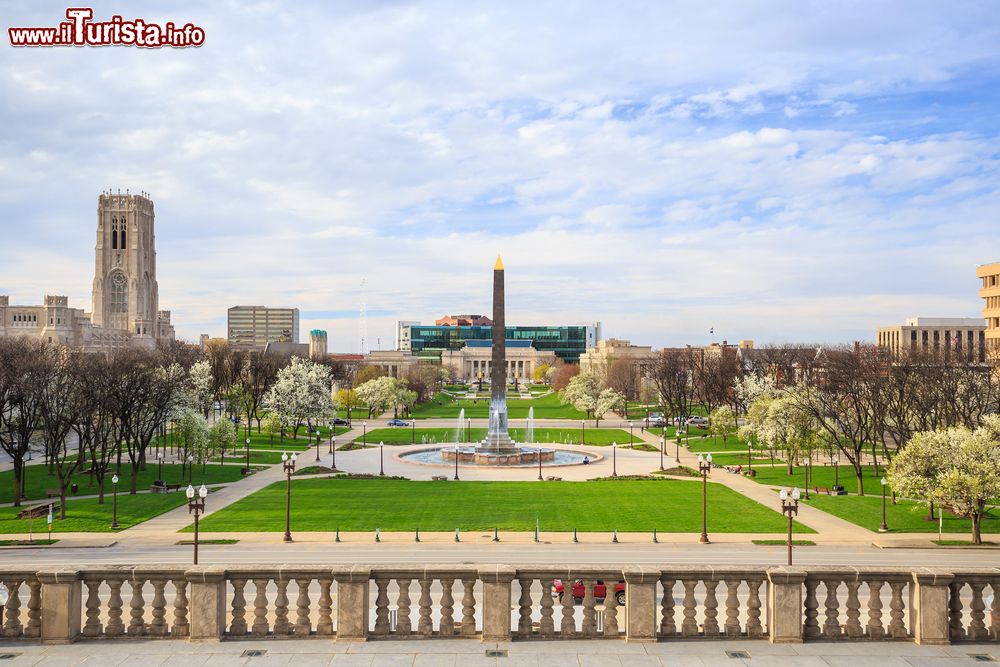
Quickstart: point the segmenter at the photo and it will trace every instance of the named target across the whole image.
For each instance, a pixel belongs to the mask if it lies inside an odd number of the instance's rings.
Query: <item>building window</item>
[[[118,224],[117,217],[112,217],[112,249],[118,249]]]
[[[108,312],[109,312],[108,323],[109,327],[115,329],[127,329],[128,313],[128,284],[127,279],[122,272],[116,271],[111,275],[110,280]]]

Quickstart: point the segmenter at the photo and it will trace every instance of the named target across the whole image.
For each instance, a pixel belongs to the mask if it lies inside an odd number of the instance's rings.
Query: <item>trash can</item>
[[[78,484],[74,482],[71,486],[71,493],[74,494],[78,493]]]

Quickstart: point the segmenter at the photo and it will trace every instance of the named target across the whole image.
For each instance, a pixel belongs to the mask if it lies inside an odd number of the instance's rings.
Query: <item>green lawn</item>
[[[457,418],[460,410],[464,408],[466,418],[489,418],[489,397],[478,399],[454,399],[440,392],[431,400],[414,407],[413,416],[419,418]],[[584,419],[585,415],[569,405],[560,404],[558,395],[554,393],[539,398],[529,399],[507,398],[509,419],[526,419],[530,408],[534,408],[534,418],[539,419]]]
[[[822,466],[813,464],[809,486],[811,490],[817,487],[830,487],[836,484],[839,478],[839,484],[843,485],[849,494],[857,494],[857,484],[853,468],[846,465],[839,465],[839,473],[831,466]],[[805,488],[805,466],[795,466],[793,475],[788,476],[786,465],[780,464],[773,467],[769,465],[759,467],[755,466],[757,473],[753,479],[759,483],[775,486],[794,487]],[[863,481],[865,493],[875,496],[881,496],[880,477],[875,476],[874,467],[870,465],[863,468]],[[885,468],[880,465],[879,469],[880,475],[884,474]]]
[[[438,482],[335,478],[295,480],[292,485],[292,531],[373,531],[376,527],[386,531],[435,531],[500,529],[518,531],[533,531],[537,520],[541,531],[631,531],[700,532],[701,526],[701,484],[676,480],[567,482]],[[273,484],[207,517],[200,523],[203,531],[227,532],[279,531],[284,529],[284,482]],[[708,484],[709,532],[783,532],[787,524],[780,514],[718,484]],[[813,532],[804,526],[797,527],[800,532]]]
[[[59,521],[57,512],[53,524],[53,532],[112,532],[111,525],[113,509],[112,499],[109,495],[103,505],[99,505],[96,498],[78,499],[67,502],[67,518]],[[118,521],[121,530],[128,528],[186,503],[187,499],[183,491],[167,494],[140,494],[134,495],[118,494]],[[46,520],[44,516],[31,522],[15,517],[22,508],[5,507],[0,509],[0,534],[29,533],[29,523],[33,523],[33,532],[38,535],[46,532]]]
[[[286,452],[289,454],[293,453],[292,450],[281,450],[276,448],[274,451],[257,451],[251,450],[250,455],[250,463],[268,465],[280,463],[282,454]],[[246,453],[244,451],[231,455],[227,453],[226,457],[227,467],[232,467],[239,475],[239,466],[230,466],[229,463],[239,463],[246,464]],[[295,454],[299,457],[308,456],[308,452],[302,451],[296,451]],[[321,453],[325,453],[328,449],[328,445],[324,444],[321,448]],[[221,462],[221,458],[218,457],[211,460],[215,462]],[[197,474],[198,467],[196,464],[195,469]]]
[[[745,470],[747,467],[747,458],[746,453],[737,453],[713,454],[713,463],[722,466],[729,466],[742,464]],[[755,471],[760,466],[770,464],[770,459],[763,459],[754,457],[752,460]],[[668,453],[672,452],[668,445]]]
[[[415,442],[419,444],[454,443],[456,438],[456,430],[443,428],[416,428],[399,427],[374,429],[367,432],[367,436],[355,438],[354,443],[366,442],[370,445],[382,442],[388,445],[410,444],[415,432]],[[581,429],[535,428],[534,435],[534,443],[573,444],[580,444]],[[623,446],[629,443],[630,434],[627,430],[587,428],[586,433],[586,444],[599,446],[610,445],[613,441]],[[457,433],[462,442],[477,442],[485,438],[487,430],[483,428],[473,428],[468,430],[468,438],[465,429]],[[510,435],[517,442],[525,442],[525,428],[511,428]],[[639,443],[643,441],[635,434],[632,442]]]
[[[881,523],[881,496],[838,496],[815,495],[808,501],[812,506],[872,531],[877,531]],[[928,510],[927,503],[905,500],[900,500],[894,505],[887,499],[886,510],[886,522],[891,532],[910,532],[935,533],[938,529],[938,521],[925,521]],[[971,533],[971,520],[958,518],[946,512],[943,524],[943,533]],[[995,509],[982,520],[982,533],[1000,533],[1000,510]]]
[[[48,476],[48,468],[43,465],[27,466],[25,495],[30,499],[41,499],[46,497],[45,489],[58,487],[58,476]],[[239,468],[208,464],[206,471],[202,472],[202,466],[194,464],[194,483],[219,483],[230,482],[240,479]],[[13,470],[0,472],[0,503],[13,502]],[[159,475],[159,467],[154,461],[148,463],[145,471],[140,470],[137,482],[137,490],[146,490]],[[162,469],[163,479],[170,484],[182,482],[182,469],[185,482],[187,467],[176,464],[163,464]],[[98,493],[96,477],[91,487],[89,475],[82,475],[77,472],[72,481],[78,484],[78,493],[69,495],[92,495]],[[118,489],[127,492],[130,487],[131,467],[127,462],[123,462]],[[106,493],[112,491],[111,477],[114,472],[113,465],[105,480]]]

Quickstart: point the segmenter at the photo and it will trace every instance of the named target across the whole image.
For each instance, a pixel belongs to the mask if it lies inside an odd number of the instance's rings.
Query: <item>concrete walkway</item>
[[[0,641],[0,653],[15,654],[3,663],[12,666],[115,666],[122,665],[204,667],[318,667],[664,667],[773,667],[960,667],[976,663],[975,655],[1000,655],[998,644],[965,644],[949,646],[920,646],[907,642],[817,642],[773,645],[763,641],[676,641],[645,644],[606,640],[584,640],[483,643],[476,640],[441,640],[354,642],[303,640],[228,641],[221,643],[192,643],[185,641],[98,641],[59,646],[42,646],[32,643]],[[263,652],[255,657],[245,655],[246,650]],[[735,651],[745,651],[745,657],[731,655]]]

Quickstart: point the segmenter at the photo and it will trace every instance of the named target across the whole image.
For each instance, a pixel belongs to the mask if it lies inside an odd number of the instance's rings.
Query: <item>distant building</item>
[[[159,310],[155,244],[153,203],[149,196],[104,192],[98,197],[94,276],[92,284],[92,312],[69,307],[67,296],[45,295],[43,305],[10,305],[8,296],[0,294],[0,336],[31,336],[77,349],[95,351],[133,346],[152,347],[159,341],[172,341],[175,337],[169,311]]]
[[[986,321],[986,329],[984,335],[986,346],[992,358],[1000,358],[1000,262],[978,266],[976,275],[983,281],[979,294],[984,301],[983,315]]]
[[[579,360],[581,373],[590,373],[602,377],[606,374],[609,366],[616,360],[626,360],[636,362],[637,366],[643,362],[647,362],[658,356],[658,352],[654,352],[651,346],[640,346],[632,345],[630,341],[612,338],[603,340],[597,342],[596,346],[587,350],[581,355]]]
[[[199,347],[203,352],[207,343],[211,340],[211,335],[203,333],[199,335]]]
[[[897,355],[917,353],[925,354],[954,353],[980,361],[985,360],[986,332],[986,322],[981,318],[941,318],[914,317],[906,319],[904,325],[878,328],[876,332],[877,345]]]
[[[237,349],[253,349],[264,350],[268,344],[277,342],[299,344],[299,308],[272,308],[261,306],[235,306],[228,309],[228,339],[230,344]]]
[[[578,363],[581,355],[588,349],[594,347],[601,338],[601,323],[589,325],[547,326],[506,326],[505,331],[507,341],[525,341],[538,351],[550,353],[568,363]],[[440,356],[443,352],[460,350],[472,341],[492,341],[492,326],[473,325],[468,326],[430,325],[408,322],[397,322],[397,350],[411,352],[416,355],[433,354]]]
[[[327,332],[324,330],[314,329],[310,331],[309,352],[310,358],[317,361],[321,361],[326,359],[328,355],[328,347]]]
[[[396,321],[396,331],[395,350],[408,351],[411,349],[410,334],[411,327],[420,325],[420,321]]]
[[[435,321],[435,324],[439,326],[492,326],[492,322],[489,317],[482,315],[447,315]]]

